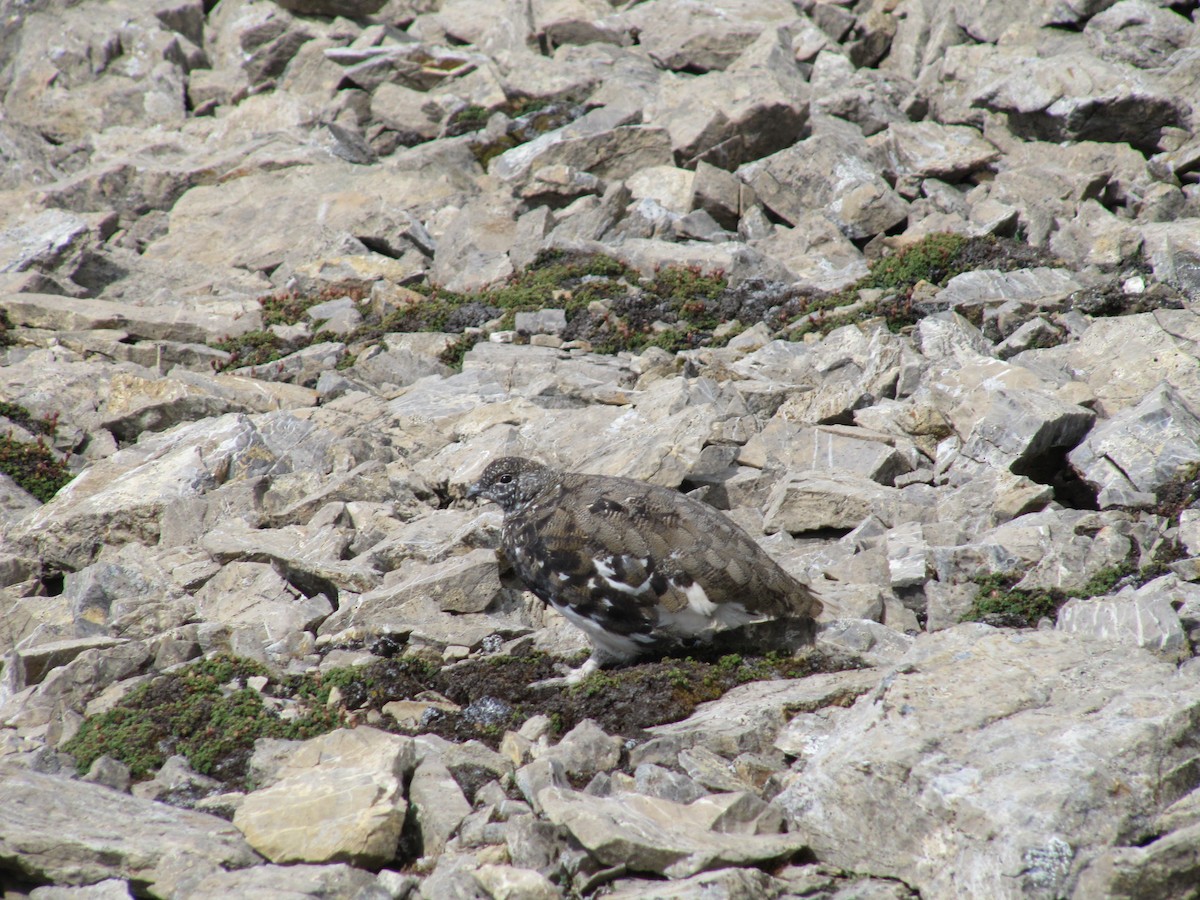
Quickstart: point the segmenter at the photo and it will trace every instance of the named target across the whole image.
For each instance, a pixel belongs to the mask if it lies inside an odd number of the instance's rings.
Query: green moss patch
[[[168,756],[182,753],[197,772],[237,785],[244,777],[255,740],[261,737],[305,738],[329,731],[341,724],[337,714],[325,708],[330,686],[318,678],[301,679],[284,686],[284,692],[300,701],[301,713],[287,722],[264,701],[264,695],[246,685],[249,677],[267,675],[261,664],[222,655],[155,678],[135,688],[113,710],[85,719],[76,735],[60,748],[76,757],[79,772],[85,772],[99,755],[107,755],[126,763],[134,778],[143,778],[160,768]]]
[[[57,417],[45,418],[34,417],[25,407],[9,402],[0,402],[0,415],[29,432],[39,435],[35,442],[17,441],[8,434],[0,435],[0,469],[21,487],[42,502],[47,502],[74,477],[66,464],[46,442],[45,437],[53,437],[57,426]]]
[[[350,682],[340,687],[346,708],[381,710],[391,700],[416,699],[421,692],[433,690],[462,708],[460,713],[429,710],[417,730],[458,741],[476,739],[496,748],[505,731],[517,728],[532,715],[548,715],[557,738],[587,717],[596,721],[607,733],[633,738],[643,737],[646,728],[688,717],[699,703],[718,698],[733,686],[757,680],[804,677],[815,672],[844,670],[851,664],[811,649],[798,657],[780,655],[742,656],[704,648],[685,658],[664,658],[599,672],[573,686],[537,684],[559,674],[562,662],[541,654],[519,657],[494,657],[469,660],[445,669],[408,657],[380,661],[354,671]],[[407,731],[385,715],[381,726],[403,733]]]
[[[55,433],[57,425],[57,415],[47,418],[42,418],[35,416],[27,409],[19,404],[4,401],[0,401],[0,417],[5,418],[29,432],[36,434],[51,436]]]
[[[459,713],[430,709],[415,732],[435,734],[454,741],[477,739],[496,748],[506,730],[518,728],[529,717],[540,714],[550,717],[557,737],[586,718],[595,719],[607,733],[639,738],[646,728],[687,717],[699,703],[717,698],[732,687],[755,680],[803,677],[812,673],[844,669],[852,664],[811,649],[799,656],[741,656],[706,648],[684,659],[666,658],[597,673],[574,687],[534,684],[559,674],[561,662],[545,655],[473,659],[443,669],[437,660],[411,656],[379,660],[369,665],[270,681],[261,692],[250,687],[247,679],[268,674],[258,662],[222,655],[155,677],[135,688],[111,710],[85,719],[77,733],[60,748],[74,756],[81,774],[102,754],[124,761],[135,778],[147,778],[173,754],[183,754],[197,772],[224,781],[231,789],[243,789],[254,742],[260,737],[305,739],[381,712],[392,700],[421,699],[434,691],[460,707]],[[378,725],[399,733],[410,732],[385,713]],[[336,687],[341,701],[331,709],[328,698]],[[283,719],[277,710],[289,706],[291,718]]]
[[[1148,571],[1139,573],[1133,563],[1127,563],[1098,572],[1084,587],[1066,591],[1055,589],[1018,589],[1014,587],[1022,576],[993,574],[979,577],[974,581],[980,588],[971,608],[963,617],[962,621],[977,621],[1000,627],[1034,627],[1042,617],[1053,619],[1062,605],[1072,598],[1088,598],[1108,595],[1123,581],[1143,583],[1157,574]]]
[[[746,327],[760,321],[796,339],[812,331],[823,333],[841,325],[883,317],[894,330],[913,324],[923,313],[913,305],[912,288],[922,281],[941,286],[961,272],[984,267],[1008,270],[1049,262],[1042,253],[1013,241],[936,233],[895,254],[875,261],[868,275],[849,288],[836,292],[792,288],[751,279],[731,288],[722,272],[706,272],[696,267],[666,266],[647,279],[609,256],[545,251],[525,270],[477,292],[458,293],[425,283],[412,288],[417,299],[383,312],[368,313],[359,328],[342,339],[351,347],[347,367],[356,355],[388,333],[437,331],[465,335],[443,354],[443,361],[456,367],[482,332],[471,331],[492,322],[511,330],[517,313],[561,307],[568,317],[564,340],[586,340],[597,353],[637,352],[653,345],[671,352],[722,345]],[[312,343],[316,336],[287,341],[268,331],[258,331],[214,345],[234,355],[225,368],[269,363]],[[261,299],[266,325],[301,322],[308,307],[348,291],[329,289],[310,299],[290,292]],[[861,290],[883,291],[884,296],[869,303],[861,303]]]

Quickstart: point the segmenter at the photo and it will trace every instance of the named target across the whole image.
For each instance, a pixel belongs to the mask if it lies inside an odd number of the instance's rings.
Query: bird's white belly
[[[652,637],[641,635],[634,637],[614,633],[607,630],[601,625],[586,616],[580,614],[571,607],[552,603],[551,605],[569,621],[585,633],[588,639],[597,650],[617,660],[628,660],[634,658],[645,645],[653,641]]]

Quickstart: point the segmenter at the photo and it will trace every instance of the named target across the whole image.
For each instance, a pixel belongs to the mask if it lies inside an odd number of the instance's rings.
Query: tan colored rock
[[[234,815],[234,823],[254,848],[274,862],[345,862],[360,866],[384,865],[394,857],[407,809],[403,783],[416,765],[412,740],[363,726],[355,729],[341,729],[299,744],[291,753],[270,787],[249,793]]]
[[[684,0],[652,0],[629,9],[624,18],[628,24],[638,29],[640,44],[661,67],[675,70],[704,71],[725,69],[765,30],[790,23],[797,18],[795,8],[780,0],[724,0],[719,7],[689,3]]]
[[[707,869],[761,863],[793,854],[806,845],[803,835],[740,835],[710,831],[702,811],[693,807],[704,802],[704,798],[689,806],[631,793],[601,798],[558,787],[548,787],[540,791],[538,797],[546,815],[551,821],[564,826],[594,856],[606,865],[624,864],[635,870],[661,873],[671,877],[685,877]]]
[[[900,520],[902,503],[899,491],[862,476],[833,473],[790,473],[773,489],[765,507],[763,529],[769,534],[782,530],[794,534],[827,529],[850,529],[858,526],[867,516],[874,515],[889,525]]]

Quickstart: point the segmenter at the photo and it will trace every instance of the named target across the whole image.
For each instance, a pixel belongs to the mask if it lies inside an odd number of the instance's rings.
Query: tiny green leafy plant
[[[1002,626],[1017,627],[1033,627],[1042,618],[1054,618],[1060,607],[1072,598],[1088,598],[1107,595],[1121,582],[1133,576],[1141,576],[1136,566],[1129,562],[1098,571],[1086,584],[1078,588],[1066,590],[1040,588],[1032,589],[1019,589],[1014,586],[1020,579],[1020,575],[988,574],[975,579],[978,589],[975,600],[961,621],[979,621]],[[1154,576],[1149,572],[1145,572],[1146,579]]]
[[[331,730],[340,724],[339,716],[325,707],[329,686],[311,685],[297,693],[311,700],[298,717],[286,722],[264,702],[263,695],[248,686],[247,678],[267,675],[259,663],[229,656],[217,656],[169,674],[159,675],[133,689],[112,710],[86,718],[77,733],[61,749],[75,757],[79,771],[84,773],[99,756],[106,755],[125,762],[134,778],[144,778],[162,766],[168,755],[183,754],[197,772],[231,782],[243,777],[255,740],[261,737],[306,738]]]
[[[47,502],[73,477],[65,463],[46,442],[46,437],[52,437],[57,429],[57,417],[37,418],[21,405],[5,401],[0,403],[0,416],[38,436],[35,441],[18,441],[9,434],[0,435],[0,471],[6,474],[23,489],[42,502]]]

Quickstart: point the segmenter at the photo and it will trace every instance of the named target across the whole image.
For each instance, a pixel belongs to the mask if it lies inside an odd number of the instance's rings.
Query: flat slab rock
[[[772,801],[784,812],[790,831],[805,835],[821,862],[860,872],[888,872],[928,898],[956,898],[968,884],[973,897],[1040,898],[1111,896],[1111,860],[1126,853],[1153,816],[1196,786],[1195,720],[1200,710],[1200,684],[1193,673],[1144,651],[1102,644],[1053,631],[1011,632],[973,623],[918,637],[909,653],[848,709],[827,708],[794,717],[786,729],[800,741],[784,740],[800,754],[783,792]]]
[[[597,797],[558,787],[549,787],[539,791],[538,800],[548,818],[556,824],[562,825],[594,856],[606,865],[624,865],[634,871],[660,873],[673,878],[686,877],[705,870],[730,865],[755,865],[791,856],[807,844],[802,834],[743,835],[714,832],[695,820],[699,818],[685,805],[637,794],[625,794],[615,797]]]
[[[3,800],[0,804],[0,860],[33,880],[49,880],[62,885],[87,885],[114,878],[147,883],[156,881],[156,870],[165,863],[175,865],[179,857],[193,857],[197,864],[239,869],[261,861],[232,824],[220,818],[131,796],[99,785],[35,772],[10,763],[0,763]]]

